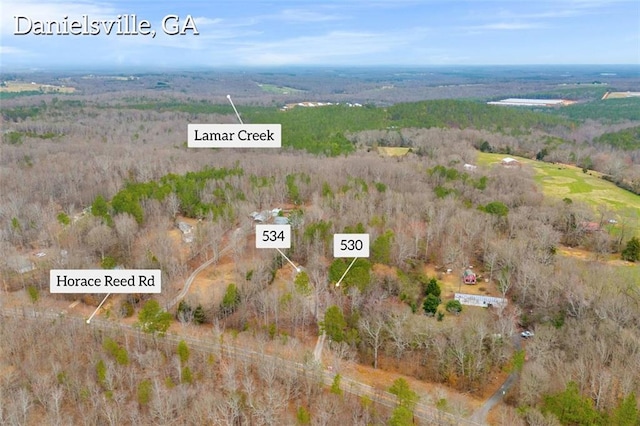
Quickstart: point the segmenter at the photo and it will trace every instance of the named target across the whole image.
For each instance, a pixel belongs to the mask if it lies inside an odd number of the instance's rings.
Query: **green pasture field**
[[[599,205],[604,205],[616,213],[629,219],[628,223],[635,230],[635,234],[640,236],[640,196],[636,195],[617,186],[610,182],[600,178],[601,174],[593,171],[584,172],[579,167],[563,164],[555,164],[537,161],[519,157],[511,156],[525,165],[532,167],[535,172],[534,180],[541,186],[545,196],[560,198],[569,198],[574,201],[582,201],[594,207],[594,211]],[[496,154],[478,152],[477,165],[484,166],[499,165],[500,161],[508,155]]]
[[[288,94],[304,92],[303,90],[288,87],[284,86],[279,86],[271,84],[262,84],[258,83],[258,86],[264,91],[268,93],[283,94]]]
[[[619,256],[615,256],[618,258],[608,264],[615,268],[616,274],[617,276],[614,278],[619,284],[622,288],[635,284],[636,286],[640,286],[640,267],[637,266],[637,263],[633,263],[619,260]]]

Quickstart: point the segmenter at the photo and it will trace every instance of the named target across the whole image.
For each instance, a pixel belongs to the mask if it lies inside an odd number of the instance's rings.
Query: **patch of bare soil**
[[[344,371],[344,375],[354,378],[359,381],[369,384],[375,388],[386,392],[396,379],[400,377],[406,379],[412,390],[416,391],[420,396],[420,401],[428,405],[434,405],[439,400],[444,398],[450,403],[455,402],[456,405],[462,405],[465,411],[470,413],[482,405],[484,401],[469,395],[455,392],[440,384],[422,381],[409,376],[401,375],[397,373],[377,369],[359,364],[350,363],[341,367]]]
[[[488,281],[488,274],[484,275],[480,270],[474,269],[478,277],[478,283],[474,285],[467,285],[462,282],[462,276],[464,270],[454,269],[449,272],[441,268],[438,268],[430,264],[424,266],[423,273],[431,277],[436,277],[442,284],[442,300],[454,299],[454,293],[461,293],[478,295],[497,296],[501,296],[493,281]]]
[[[229,284],[236,283],[235,265],[229,259],[222,259],[216,264],[214,264],[200,272],[193,282],[185,299],[192,305],[202,304],[204,306],[209,306],[219,304],[222,300],[225,292]]]
[[[274,281],[271,286],[271,289],[276,289],[281,292],[285,292],[291,290],[293,283],[295,279],[296,272],[290,264],[286,263],[284,266],[277,271],[275,276]]]
[[[492,425],[505,425],[504,418],[504,414],[505,407],[502,403],[498,403],[490,410],[487,416],[486,420],[487,424]]]

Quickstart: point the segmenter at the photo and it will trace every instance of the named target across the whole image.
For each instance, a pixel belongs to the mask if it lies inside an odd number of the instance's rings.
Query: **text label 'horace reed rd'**
[[[157,294],[161,293],[161,271],[144,269],[116,270],[89,269],[83,270],[74,269],[64,270],[55,270],[50,270],[50,293],[57,293],[150,293]]]
[[[188,124],[188,147],[193,148],[281,148],[281,124]]]

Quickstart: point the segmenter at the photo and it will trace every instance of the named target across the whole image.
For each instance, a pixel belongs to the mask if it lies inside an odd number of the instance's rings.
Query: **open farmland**
[[[264,92],[276,94],[281,94],[283,95],[295,93],[300,93],[305,92],[302,90],[284,86],[279,86],[271,84],[264,84],[258,83],[258,85]]]
[[[4,81],[0,87],[0,93],[8,93],[31,92],[35,91],[42,93],[71,93],[75,92],[75,88],[73,87],[60,86],[47,84],[43,84],[31,82]]]
[[[582,201],[596,208],[601,205],[605,205],[614,212],[627,218],[630,224],[635,230],[636,235],[640,235],[640,196],[634,194],[618,187],[614,184],[600,178],[601,174],[594,171],[583,173],[582,169],[571,165],[546,163],[519,157],[514,157],[521,163],[532,167],[535,171],[535,181],[541,185],[546,196],[561,198],[569,198],[575,201]],[[478,164],[488,166],[499,163],[506,155],[502,154],[478,153]]]
[[[634,92],[629,91],[625,92],[607,92],[602,98],[603,100],[606,99],[624,98],[633,97],[640,97],[640,92]]]

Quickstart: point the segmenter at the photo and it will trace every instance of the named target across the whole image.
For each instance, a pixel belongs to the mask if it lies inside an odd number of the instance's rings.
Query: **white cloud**
[[[533,10],[525,12],[521,11],[514,12],[514,11],[507,9],[500,10],[493,18],[497,18],[507,20],[523,21],[530,20],[546,20],[557,19],[574,18],[586,15],[593,15],[607,12],[607,8],[616,3],[625,3],[617,1],[603,1],[598,0],[594,1],[559,1],[552,3],[541,2],[539,3],[531,3],[531,5],[539,8],[539,10]]]
[[[485,10],[479,9],[480,13],[475,13],[466,19],[478,22],[490,22],[486,24],[470,25],[466,29],[475,31],[490,30],[518,30],[540,28],[548,28],[552,21],[575,20],[582,16],[603,14],[610,13],[611,6],[615,4],[632,4],[634,0],[556,0],[552,2],[505,2],[496,10]],[[491,21],[499,21],[494,23]]]
[[[279,14],[274,16],[275,18],[286,21],[293,22],[321,22],[339,20],[344,18],[343,16],[332,14],[328,14],[302,9],[283,9]]]
[[[474,26],[466,27],[466,29],[474,31],[491,30],[495,30],[500,31],[505,30],[509,31],[518,30],[525,30],[539,28],[543,27],[543,25],[538,23],[509,22],[508,22],[496,22],[498,23],[493,23]]]
[[[197,17],[193,18],[193,19],[198,27],[199,29],[202,25],[202,27],[218,25],[224,23],[224,20],[220,18]]]
[[[234,51],[238,62],[253,65],[317,64],[328,63],[358,63],[357,59],[368,56],[367,60],[371,62],[371,55],[380,54],[380,62],[385,62],[383,55],[397,51],[425,37],[427,32],[423,29],[407,29],[406,31],[393,33],[389,32],[385,33],[349,31],[332,31],[322,35],[294,37],[278,41],[258,42],[238,46]]]
[[[24,55],[29,53],[26,50],[10,46],[1,46],[0,44],[0,55]]]
[[[540,20],[541,19],[555,19],[570,18],[584,14],[585,12],[575,9],[550,9],[552,10],[526,13],[518,12],[514,12],[503,10],[497,13],[496,17],[503,19],[517,20],[520,21],[530,19]]]

